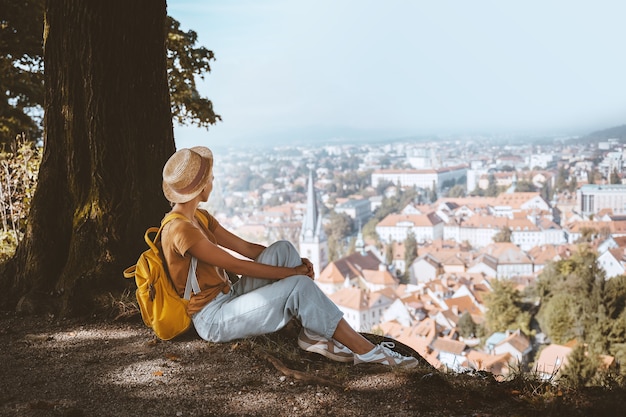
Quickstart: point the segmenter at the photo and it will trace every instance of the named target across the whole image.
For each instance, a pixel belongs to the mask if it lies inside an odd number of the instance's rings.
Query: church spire
[[[322,227],[322,217],[318,208],[318,202],[314,187],[313,174],[312,169],[309,174],[306,208],[304,215],[301,232],[299,237],[300,251],[301,255],[311,260],[314,266],[316,274],[319,274],[328,262],[328,250],[326,237]]]
[[[300,241],[309,242],[316,242],[325,241],[325,235],[322,226],[322,219],[318,209],[316,193],[315,193],[313,177],[313,172],[310,170],[309,177],[307,195],[307,199],[305,215],[300,237]]]
[[[312,169],[309,173],[308,187],[307,192],[307,198],[305,214],[303,225],[301,232],[301,240],[312,241],[315,236],[317,225],[318,214],[316,197],[313,182]]]

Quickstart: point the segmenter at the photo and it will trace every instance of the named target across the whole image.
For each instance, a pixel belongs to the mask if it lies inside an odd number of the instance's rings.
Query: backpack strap
[[[197,294],[201,292],[197,278],[196,270],[197,266],[197,258],[192,257],[189,270],[185,289],[183,298],[187,300],[191,299],[191,293]]]
[[[209,220],[204,213],[199,210],[196,210],[195,212],[195,216],[198,221],[208,230],[208,224]]]
[[[179,213],[169,212],[162,221],[160,227],[151,227],[147,229],[144,235],[144,240],[153,252],[159,257],[165,269],[167,277],[171,280],[167,266],[167,264],[164,260],[158,245],[163,227],[169,222],[175,219],[188,220],[185,216]],[[192,256],[183,299],[190,300],[192,290],[195,295],[201,291],[199,285],[196,274],[197,264],[197,259]],[[135,278],[136,264],[122,271],[125,278]],[[208,218],[199,211],[195,211],[196,218],[208,229]],[[149,236],[155,234],[154,240]]]
[[[144,238],[149,247],[157,253],[161,253],[156,245],[160,239],[162,230],[166,224],[172,220],[176,219],[180,219],[187,220],[185,216],[181,214],[173,212],[169,212],[162,221],[160,226],[158,229],[155,227],[151,227],[145,232]],[[156,235],[153,240],[150,238],[150,234],[155,233],[156,231]]]

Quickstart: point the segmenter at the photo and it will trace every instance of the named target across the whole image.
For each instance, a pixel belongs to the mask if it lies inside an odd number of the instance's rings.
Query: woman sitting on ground
[[[170,157],[163,169],[163,192],[172,205],[172,211],[183,215],[187,220],[177,219],[168,222],[162,232],[162,247],[169,271],[179,295],[184,293],[192,257],[197,259],[196,271],[200,292],[193,294],[188,305],[188,310],[198,335],[207,341],[224,342],[274,332],[282,328],[294,317],[301,321],[303,328],[298,337],[298,345],[306,351],[315,352],[337,361],[358,363],[375,363],[406,368],[414,367],[419,363],[415,358],[401,355],[385,346],[373,344],[357,332],[342,318],[343,314],[336,306],[313,282],[314,272],[310,261],[300,256],[292,244],[286,241],[279,241],[267,247],[244,240],[223,228],[214,217],[204,210],[199,210],[208,221],[208,228],[195,216],[199,203],[208,201],[213,187],[213,154],[207,147],[196,147],[189,149],[181,149]],[[226,270],[242,276],[233,286],[224,270]],[[234,256],[224,248],[239,254],[246,259]]]

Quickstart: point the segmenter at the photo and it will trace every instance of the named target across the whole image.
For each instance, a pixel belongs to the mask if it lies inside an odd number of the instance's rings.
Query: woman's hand
[[[306,275],[310,277],[312,279],[314,279],[315,275],[313,265],[309,259],[305,258],[301,258],[303,263],[307,268],[307,272],[303,275]]]

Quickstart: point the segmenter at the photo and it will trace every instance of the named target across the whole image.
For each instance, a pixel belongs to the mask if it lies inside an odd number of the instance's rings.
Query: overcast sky
[[[250,142],[307,131],[327,135],[355,130],[391,137],[429,134],[489,132],[577,132],[626,124],[626,46],[626,1],[620,0],[492,0],[373,0],[168,0],[168,14],[180,21],[183,30],[197,31],[200,44],[215,52],[212,70],[199,85],[200,93],[212,100],[223,121],[208,129],[174,127],[178,147]]]

